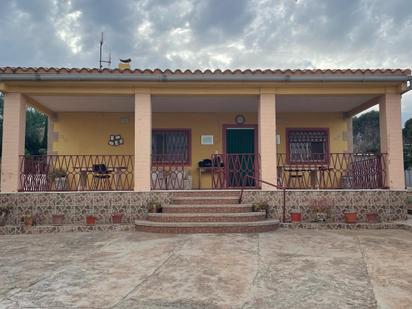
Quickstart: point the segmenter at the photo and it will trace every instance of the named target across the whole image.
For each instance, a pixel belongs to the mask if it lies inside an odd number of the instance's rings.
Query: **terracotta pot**
[[[379,222],[379,217],[377,213],[367,213],[366,216],[367,222],[370,223],[375,223]]]
[[[87,215],[86,218],[86,224],[89,225],[95,225],[96,221],[96,217],[92,215]]]
[[[302,217],[300,212],[291,212],[291,222],[301,222]]]
[[[122,219],[123,215],[122,213],[114,213],[116,214],[112,214],[112,223],[115,224],[120,224],[122,223]]]
[[[344,213],[345,218],[345,222],[351,224],[356,223],[357,221],[357,213],[355,212],[346,212],[348,213]]]
[[[63,223],[64,215],[62,214],[53,214],[52,217],[52,224],[55,225],[62,225]]]
[[[33,218],[31,217],[28,217],[24,218],[24,224],[27,226],[32,226],[33,224]]]

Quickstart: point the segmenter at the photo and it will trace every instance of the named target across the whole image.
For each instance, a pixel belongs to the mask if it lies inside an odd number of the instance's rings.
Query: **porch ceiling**
[[[152,100],[153,108],[153,112],[257,112],[258,96],[195,96],[189,95],[187,96],[153,96]],[[134,112],[134,96],[105,96],[32,96],[31,98],[48,109],[54,112]],[[377,95],[277,95],[277,112],[347,112],[358,107],[374,98]]]

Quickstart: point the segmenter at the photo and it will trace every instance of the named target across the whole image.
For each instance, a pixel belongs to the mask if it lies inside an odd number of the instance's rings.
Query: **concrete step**
[[[246,212],[242,213],[149,213],[147,220],[155,222],[249,222],[260,221],[265,219],[265,212]]]
[[[252,212],[252,204],[220,204],[212,205],[208,204],[198,205],[193,204],[191,205],[186,205],[184,204],[180,205],[173,204],[171,205],[167,205],[163,207],[163,213],[239,213]]]
[[[227,197],[235,197],[239,198],[240,194],[240,190],[187,190],[185,191],[177,191],[173,192],[173,197],[222,197],[220,196]]]
[[[173,200],[173,204],[184,205],[190,205],[194,204],[196,205],[200,204],[205,205],[210,205],[231,204],[238,204],[239,202],[239,197],[235,196],[212,196],[208,197],[196,196],[192,196],[188,197],[175,197],[171,200]]]
[[[145,220],[139,220],[135,221],[135,226],[137,231],[160,233],[233,233],[256,233],[272,231],[276,230],[279,226],[279,221],[271,219],[269,220],[250,222],[156,222]]]

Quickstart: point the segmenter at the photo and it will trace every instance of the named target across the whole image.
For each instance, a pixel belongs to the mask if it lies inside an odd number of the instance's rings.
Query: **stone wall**
[[[97,218],[97,224],[106,224],[111,223],[111,213],[124,213],[123,223],[132,223],[137,219],[142,219],[146,217],[149,202],[155,200],[164,205],[170,204],[173,196],[173,192],[80,192],[50,193],[41,192],[37,193],[0,193],[0,205],[11,205],[12,209],[7,221],[7,225],[20,225],[22,216],[29,214],[37,216],[39,225],[47,225],[51,223],[52,214],[64,214],[64,224],[85,224],[85,216],[91,211]],[[307,222],[312,220],[311,206],[314,200],[321,198],[329,201],[331,206],[331,222],[342,222],[344,211],[354,208],[358,213],[360,221],[365,221],[365,213],[370,212],[378,213],[381,221],[387,222],[407,219],[406,196],[406,191],[373,190],[343,191],[333,191],[309,190],[307,191],[287,191],[286,198],[286,216],[288,220],[291,209],[298,209],[302,211],[303,221]],[[270,215],[274,218],[282,218],[282,191],[251,191],[244,191],[244,203],[252,203],[267,202],[270,206]]]
[[[407,219],[407,208],[406,203],[407,195],[405,191],[382,190],[296,190],[290,190],[286,192],[286,219],[290,220],[290,211],[296,209],[300,210],[302,214],[302,220],[307,222],[313,220],[313,206],[318,200],[326,201],[330,206],[330,216],[329,221],[334,222],[340,222],[344,221],[344,212],[353,209],[357,212],[359,221],[366,221],[365,214],[369,212],[373,212],[378,213],[379,217],[382,222],[387,222]],[[243,197],[244,203],[268,203],[270,207],[270,217],[282,219],[282,211],[283,195],[282,191],[245,191]]]
[[[11,225],[19,225],[21,221],[22,216],[30,214],[38,218],[37,223],[43,225],[51,224],[51,220],[52,214],[64,214],[64,224],[85,224],[85,216],[91,212],[96,216],[96,224],[102,224],[111,223],[111,213],[123,213],[123,223],[131,223],[135,220],[145,218],[148,211],[148,203],[153,200],[158,201],[162,204],[169,204],[171,199],[171,193],[167,192],[77,192],[54,193],[40,192],[38,193],[6,193],[0,194],[0,205],[11,205],[12,209],[6,224]]]

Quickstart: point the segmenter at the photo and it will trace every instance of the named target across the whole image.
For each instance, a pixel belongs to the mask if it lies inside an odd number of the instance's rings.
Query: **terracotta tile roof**
[[[411,75],[411,69],[287,69],[283,70],[279,69],[247,69],[243,70],[239,69],[229,70],[230,69],[222,70],[219,69],[213,70],[208,69],[204,70],[195,69],[197,70],[172,70],[168,69],[164,70],[158,69],[129,69],[121,70],[116,68],[111,70],[107,68],[100,70],[96,68],[71,68],[39,67],[0,67],[0,73],[4,74],[37,73],[64,74],[96,74],[100,73],[107,74],[151,74],[174,75],[380,75],[384,76],[393,75]]]

